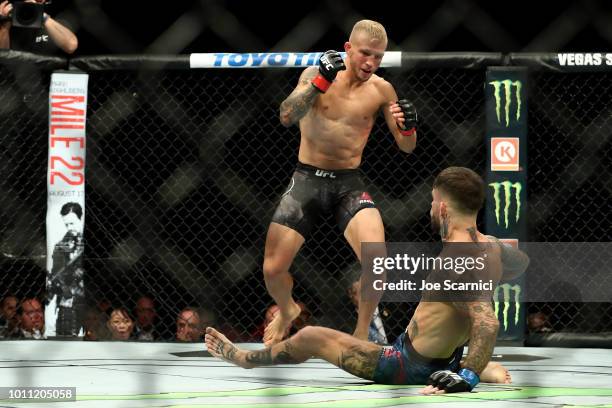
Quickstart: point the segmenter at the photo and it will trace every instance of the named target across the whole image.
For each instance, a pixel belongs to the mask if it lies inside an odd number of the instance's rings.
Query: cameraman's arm
[[[6,0],[0,2],[0,49],[10,49],[10,30],[11,24],[8,16],[12,9],[12,5]]]
[[[0,49],[9,49],[10,47],[10,37],[9,35],[10,27],[7,23],[6,25],[0,25]]]
[[[52,41],[67,54],[71,54],[75,52],[78,46],[78,42],[77,38],[73,32],[69,29],[57,21],[46,15],[47,17],[44,26],[48,33]]]

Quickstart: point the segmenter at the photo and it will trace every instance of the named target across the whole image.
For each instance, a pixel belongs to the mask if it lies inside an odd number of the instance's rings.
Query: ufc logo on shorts
[[[491,138],[491,171],[519,171],[519,138],[495,138]]]
[[[333,179],[336,178],[335,174],[332,172],[321,170],[316,170],[315,174],[316,176],[325,178],[326,177]]]

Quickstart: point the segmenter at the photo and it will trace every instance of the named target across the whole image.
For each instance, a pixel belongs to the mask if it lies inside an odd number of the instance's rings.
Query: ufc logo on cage
[[[519,162],[519,138],[512,137],[506,138],[499,138],[493,137],[491,140],[491,171],[520,171]]]

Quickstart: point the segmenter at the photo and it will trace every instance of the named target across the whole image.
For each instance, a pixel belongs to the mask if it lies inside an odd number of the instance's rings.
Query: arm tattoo
[[[318,71],[314,69],[306,69],[303,73],[299,81],[299,86],[280,104],[280,112],[281,118],[286,118],[286,125],[294,124],[304,117],[311,107],[315,99],[320,94],[314,87],[310,85],[311,80],[316,76]]]
[[[359,346],[354,346],[346,350],[342,351],[339,359],[338,366],[344,370],[363,379],[372,380],[373,378],[375,369],[378,363],[382,347],[379,347],[374,350],[366,351]]]
[[[251,364],[256,366],[260,366],[269,365],[273,364],[271,354],[271,348],[265,348],[267,349],[257,351],[249,352],[246,356],[246,361]]]
[[[468,356],[465,359],[463,366],[471,369],[480,374],[485,368],[491,357],[496,340],[499,323],[491,308],[491,305],[485,302],[465,302],[463,305],[464,309],[468,311],[470,317],[471,325]]]
[[[294,346],[289,339],[285,343],[284,348],[273,357],[272,362],[274,364],[298,364],[301,362],[296,356],[296,351]]]
[[[418,336],[418,331],[419,333],[418,327],[417,320],[413,317],[410,322],[408,329],[409,337],[412,341],[413,340]]]

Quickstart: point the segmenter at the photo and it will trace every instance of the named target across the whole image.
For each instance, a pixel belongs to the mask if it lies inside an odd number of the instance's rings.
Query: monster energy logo
[[[501,290],[503,294],[503,308],[502,312],[504,331],[506,331],[508,327],[508,313],[510,305],[510,292],[514,289],[514,302],[515,306],[514,325],[516,326],[518,325],[520,310],[520,298],[521,288],[518,284],[512,285],[506,283],[496,287],[493,295],[494,307],[494,311],[495,315],[499,317],[499,295]]]
[[[508,127],[510,122],[510,114],[512,102],[512,87],[515,86],[516,110],[516,121],[519,121],[521,112],[521,93],[522,85],[521,81],[502,80],[504,81],[493,81],[488,83],[494,87],[494,95],[496,106],[496,114],[498,123],[502,124],[501,115],[502,102],[501,94],[503,88],[504,96],[504,104],[503,102],[504,112],[505,126]]]
[[[522,184],[519,182],[502,181],[504,182],[498,182],[490,183],[489,186],[493,188],[493,195],[495,203],[495,213],[497,224],[500,225],[500,220],[501,200],[500,193],[503,187],[504,195],[504,207],[503,211],[505,228],[507,229],[509,225],[509,215],[512,198],[512,189],[515,190],[514,198],[516,202],[516,212],[515,221],[518,222],[520,217]]]

